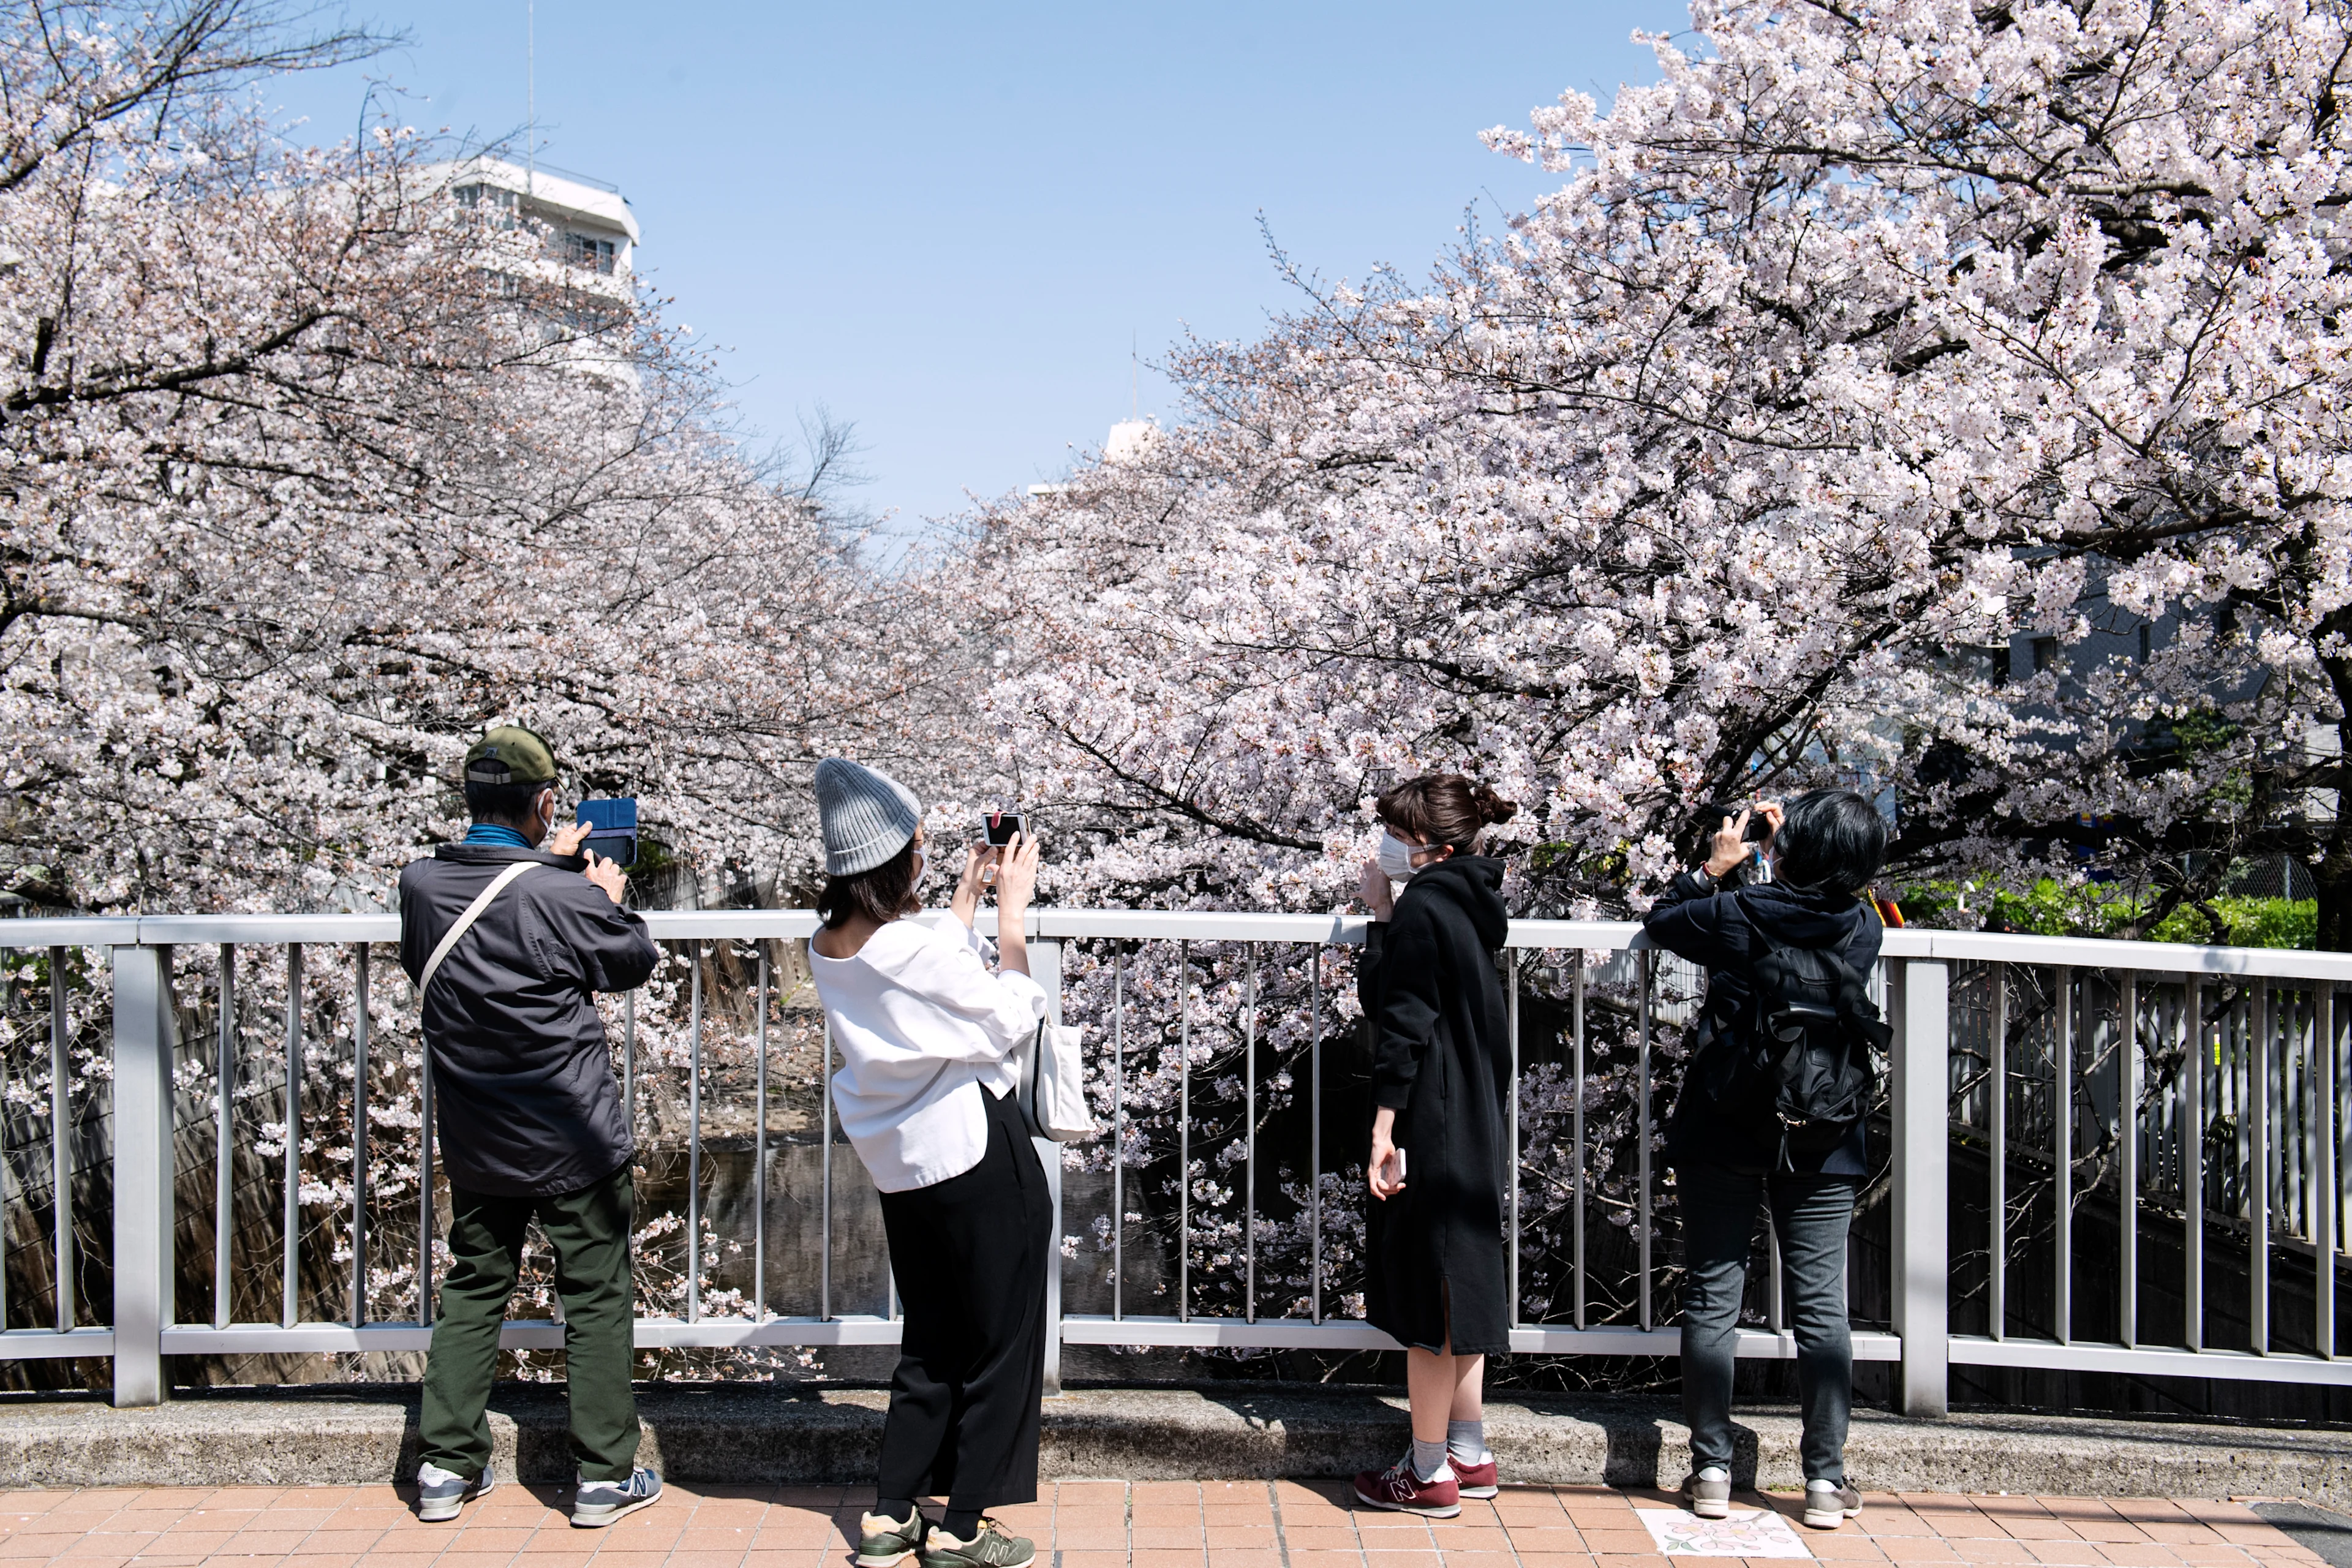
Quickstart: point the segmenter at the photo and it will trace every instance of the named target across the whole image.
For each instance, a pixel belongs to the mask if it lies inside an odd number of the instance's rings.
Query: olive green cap
[[[506,725],[490,730],[465,753],[465,783],[497,784],[544,784],[555,783],[558,772],[551,749],[541,736],[522,726]]]

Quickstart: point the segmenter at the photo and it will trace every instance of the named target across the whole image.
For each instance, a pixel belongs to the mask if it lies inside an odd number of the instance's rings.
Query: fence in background
[[[2336,1297],[2347,1259],[2347,1030],[2336,994],[2352,981],[2352,955],[1913,931],[1890,931],[1874,984],[1896,1028],[1886,1095],[1891,1212],[1884,1329],[1855,1333],[1856,1357],[1895,1363],[1900,1408],[1940,1413],[1953,1363],[2352,1384],[2352,1358],[2338,1359]],[[47,954],[51,976],[69,977],[77,952],[110,990],[111,1321],[77,1322],[66,1145],[69,1029],[66,984],[49,986],[54,1321],[0,1331],[0,1357],[111,1356],[116,1404],[152,1405],[165,1396],[164,1355],[424,1350],[430,1336],[431,1140],[422,1142],[414,1316],[390,1321],[370,1314],[368,988],[383,982],[374,948],[398,939],[393,917],[323,915],[34,920],[0,921],[0,948]],[[1034,969],[1050,996],[1066,999],[1065,963],[1083,959],[1088,1023],[1122,1147],[1150,1042],[1176,1041],[1174,1311],[1130,1313],[1129,1164],[1110,1171],[1109,1312],[1065,1312],[1059,1268],[1049,1287],[1049,1380],[1066,1344],[1352,1350],[1394,1348],[1376,1329],[1334,1311],[1326,1289],[1325,1058],[1334,1015],[1325,955],[1364,940],[1360,918],[1045,910],[1029,916]],[[1504,953],[1515,1043],[1510,1111],[1521,1156],[1509,1190],[1515,1352],[1604,1355],[1674,1355],[1679,1332],[1662,1319],[1653,1208],[1668,1176],[1653,1163],[1660,1058],[1686,1019],[1697,980],[1622,922],[1518,921]],[[684,1310],[636,1323],[640,1347],[887,1345],[899,1332],[892,1311],[836,1312],[832,1110],[824,1095],[815,1312],[769,1310],[769,949],[761,947],[752,1235],[753,1286],[742,1311],[707,1312],[702,1296],[703,973],[693,965],[687,1137],[688,1250]],[[281,947],[287,976],[283,1248],[278,1321],[230,1321],[229,1246],[240,954]],[[346,963],[359,1000],[349,1040],[352,1192],[348,1317],[304,1320],[301,1145],[303,968]],[[1242,1099],[1215,1165],[1240,1184],[1238,1310],[1196,1310],[1195,1253],[1195,957],[1203,952],[1243,1003],[1223,1023],[1245,1039],[1214,1093]],[[175,1137],[187,1131],[173,949],[209,949],[215,1016],[213,1314],[189,1322],[175,1310]],[[1306,1195],[1260,1193],[1261,1028],[1282,1030],[1307,1085],[1279,1090],[1307,1119]],[[804,940],[815,927],[806,911],[648,912],[654,936],[675,944]],[[1630,1300],[1596,1312],[1588,1298],[1589,1219],[1605,1185],[1631,1244]],[[1631,1173],[1601,1164],[1620,1147],[1587,1125],[1597,1050],[1632,1098]],[[1307,1292],[1261,1310],[1260,1246],[1280,1207],[1285,1237],[1305,1236]],[[1775,1269],[1767,1268],[1761,1325],[1742,1331],[1740,1355],[1792,1358]],[[1521,1250],[1535,1207],[1567,1216],[1543,1234],[1543,1309],[1529,1321]],[[2310,1273],[2308,1315],[2290,1321],[2273,1288],[2284,1268]],[[2179,1276],[2156,1304],[2147,1249],[2178,1237]],[[560,1346],[561,1322],[509,1322],[509,1347]],[[1129,977],[1174,962],[1179,981],[1141,998]],[[1952,1217],[1980,1204],[1985,1237],[1958,1247]],[[1523,1072],[1517,1053],[1539,1035],[1548,1060]],[[623,1047],[631,1096],[637,1088],[635,1037]],[[1061,1162],[1048,1158],[1060,1235]],[[1262,973],[1281,977],[1271,1005],[1259,993]],[[1523,1004],[1550,1022],[1523,1028]]]

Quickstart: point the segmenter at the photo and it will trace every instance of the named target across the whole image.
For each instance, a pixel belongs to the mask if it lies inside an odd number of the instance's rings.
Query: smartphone
[[[1406,1175],[1406,1151],[1401,1148],[1392,1151],[1392,1157],[1382,1175],[1383,1184],[1395,1185],[1403,1183]]]
[[[578,805],[574,822],[590,825],[591,830],[581,847],[624,867],[633,865],[637,856],[638,823],[638,801],[633,797],[583,800]]]
[[[992,847],[1003,847],[1010,845],[1013,837],[1024,831],[1024,817],[1020,813],[1000,811],[988,814],[982,819],[986,844]]]

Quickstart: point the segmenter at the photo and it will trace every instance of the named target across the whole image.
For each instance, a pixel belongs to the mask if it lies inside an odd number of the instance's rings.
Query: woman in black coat
[[[1494,957],[1507,932],[1501,861],[1476,854],[1486,826],[1509,820],[1517,807],[1460,774],[1414,778],[1381,796],[1376,810],[1387,830],[1379,858],[1364,866],[1361,892],[1374,917],[1360,969],[1360,995],[1371,1037],[1374,1108],[1367,1180],[1376,1203],[1368,1218],[1368,1320],[1406,1346],[1413,1449],[1392,1468],[1355,1477],[1356,1496],[1370,1506],[1444,1517],[1459,1513],[1459,1498],[1496,1495],[1496,1468],[1483,1438],[1482,1392],[1484,1356],[1507,1352],[1510,1314],[1505,1249],[1506,1184],[1513,1158],[1505,1104],[1509,1084],[1508,1013]],[[1407,884],[1392,901],[1391,881]]]

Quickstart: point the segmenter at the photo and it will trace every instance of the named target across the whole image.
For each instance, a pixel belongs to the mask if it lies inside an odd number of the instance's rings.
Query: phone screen
[[[1009,845],[1013,837],[1024,831],[1024,819],[1021,814],[1013,812],[995,812],[983,816],[982,823],[986,844],[994,847],[1002,847]]]
[[[637,853],[638,833],[638,802],[633,797],[582,800],[577,807],[576,823],[588,825],[592,829],[581,847],[625,867],[634,865]]]

